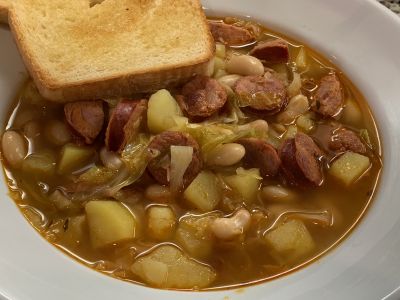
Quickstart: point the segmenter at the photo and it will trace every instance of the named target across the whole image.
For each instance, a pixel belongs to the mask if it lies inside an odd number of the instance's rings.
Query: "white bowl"
[[[347,74],[366,97],[378,123],[383,145],[384,166],[380,186],[371,208],[352,234],[340,246],[307,267],[278,279],[238,290],[225,290],[214,292],[181,292],[152,289],[110,278],[85,267],[59,251],[39,236],[23,217],[7,194],[6,185],[0,179],[0,296],[15,300],[38,299],[98,299],[173,300],[186,299],[298,299],[379,299],[400,298],[394,292],[400,284],[400,192],[399,176],[400,164],[400,104],[400,19],[373,0],[257,0],[249,1],[231,0],[203,1],[210,14],[250,16],[276,30],[303,41],[329,58]],[[6,28],[0,28],[0,109],[1,113],[0,120],[3,124],[20,83],[26,75],[10,34]]]

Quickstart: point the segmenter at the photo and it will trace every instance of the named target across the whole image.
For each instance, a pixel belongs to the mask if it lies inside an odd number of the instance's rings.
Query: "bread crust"
[[[201,15],[203,23],[206,28],[208,49],[192,61],[179,64],[164,66],[157,66],[140,71],[124,72],[100,78],[95,78],[87,80],[72,80],[68,82],[61,82],[52,76],[50,72],[41,66],[27,48],[23,39],[23,35],[19,29],[21,25],[17,15],[13,10],[9,11],[8,21],[18,47],[24,62],[38,89],[42,96],[52,101],[65,103],[79,100],[83,100],[116,97],[125,97],[137,93],[149,93],[160,89],[179,85],[185,82],[190,78],[197,74],[205,74],[209,68],[209,64],[215,52],[215,46],[211,34],[208,30],[207,20],[200,3],[198,0],[193,0],[196,4],[196,8]]]

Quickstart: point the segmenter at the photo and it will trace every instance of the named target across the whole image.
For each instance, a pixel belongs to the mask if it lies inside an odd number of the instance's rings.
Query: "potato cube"
[[[155,205],[157,206],[152,206],[147,209],[147,230],[149,235],[153,238],[157,240],[164,241],[169,239],[174,233],[176,225],[176,217],[173,211],[170,207],[166,206],[161,206]]]
[[[151,286],[163,288],[173,288],[186,289],[203,288],[209,286],[211,282],[215,279],[216,275],[215,271],[210,267],[199,263],[186,256],[185,254],[176,247],[171,245],[161,245],[150,253],[140,257],[134,262],[131,268],[132,272],[141,278]]]
[[[86,216],[84,215],[78,215],[80,216],[71,217],[67,219],[66,223],[64,223],[64,234],[62,237],[62,241],[67,244],[71,247],[76,247],[82,243],[85,242],[87,235],[87,226]]]
[[[216,207],[219,202],[221,197],[221,193],[220,188],[218,183],[218,179],[215,174],[209,171],[203,171],[197,175],[197,176],[187,188],[184,192],[184,197],[187,202],[192,206],[203,212],[207,212],[212,211]]]
[[[312,237],[309,232],[307,228],[302,221],[294,219],[279,226],[265,235],[265,239],[272,249],[272,255],[277,258],[281,262],[292,262],[310,253],[314,249],[315,245]]]
[[[74,171],[78,170],[83,167],[92,159],[93,159],[94,151],[92,148],[79,146],[72,144],[66,144],[61,151],[61,155],[60,159],[58,163],[58,173],[63,175],[71,173]]]
[[[178,104],[168,91],[164,89],[162,89],[152,95],[151,96],[148,102],[147,119],[148,127],[151,132],[155,134],[160,133],[178,125],[175,119],[180,121],[183,116],[183,114]]]
[[[106,201],[91,201],[87,203],[85,207],[89,228],[91,242],[94,248],[100,248],[124,241],[134,239],[135,237],[136,222],[134,217],[130,211],[119,202],[104,200]]]
[[[342,112],[342,114],[341,121],[347,124],[352,125],[357,125],[362,119],[363,118],[361,110],[358,104],[355,100],[351,99],[347,99],[345,106]]]
[[[260,184],[262,179],[260,176],[259,169],[250,169],[246,170],[239,168],[236,175],[233,175],[224,177],[224,180],[233,190],[235,192],[240,196],[242,200],[248,204],[252,203],[256,198]]]
[[[198,258],[202,258],[206,257],[211,254],[213,246],[213,238],[212,234],[210,230],[210,225],[215,216],[204,216],[200,217],[196,216],[188,216],[181,219],[179,223],[178,228],[176,232],[176,239],[180,246],[181,246],[192,256]]]
[[[342,182],[346,185],[349,185],[353,183],[357,180],[369,169],[370,165],[370,161],[368,157],[352,152],[346,152],[333,162],[329,170],[329,174],[330,174]]]

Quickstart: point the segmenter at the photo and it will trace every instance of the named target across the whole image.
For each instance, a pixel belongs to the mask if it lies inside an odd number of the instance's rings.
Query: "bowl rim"
[[[62,260],[67,266],[68,264],[68,270],[71,274],[75,274],[75,272],[89,274],[91,275],[87,275],[94,278],[88,282],[93,283],[93,285],[107,281],[115,281],[111,284],[110,282],[109,286],[115,288],[123,288],[127,285],[132,286],[132,284],[121,281],[120,280],[112,279],[88,268],[78,263],[79,267],[74,261],[72,265],[69,261],[73,261],[71,259],[63,254],[58,250],[51,246],[52,250],[49,248],[46,250],[50,256],[59,258],[60,264]],[[247,287],[242,290],[245,290],[240,292],[235,292],[235,290],[225,290],[221,291],[217,290],[198,293],[186,292],[183,293],[179,292],[164,291],[155,289],[151,289],[139,286],[135,286],[135,288],[126,288],[132,290],[139,290],[139,288],[145,290],[144,293],[140,292],[140,296],[142,295],[146,295],[148,290],[153,295],[159,295],[167,298],[164,299],[173,299],[165,296],[167,294],[173,294],[188,295],[195,297],[200,299],[199,295],[203,295],[211,293],[217,295],[218,299],[223,298],[222,295],[229,294],[232,299],[242,299],[242,295],[248,296],[247,291],[254,290],[258,290],[263,289],[262,284],[258,284],[256,285]],[[372,7],[374,7],[381,16],[379,18],[385,19],[390,21],[395,29],[400,33],[400,18],[392,12],[391,12],[376,1],[372,0],[364,1],[366,0],[354,0],[348,2],[354,4],[358,4],[363,1]],[[345,65],[340,65],[344,63],[341,59],[341,57],[334,54],[326,55],[331,51],[327,51],[326,47],[321,47],[317,45],[317,42],[311,44],[309,40],[305,43],[315,49],[326,57],[331,57],[334,61],[335,65],[338,65],[344,72],[354,83],[353,76],[349,73],[354,73],[346,71],[348,67]],[[315,265],[320,264],[325,264],[325,258],[333,256],[337,257],[342,251],[337,251],[340,249],[336,248],[323,255],[321,261],[314,261],[311,265],[306,267],[305,269],[297,270],[292,278],[298,279],[299,278],[306,273],[310,273],[311,272],[310,268]],[[2,294],[6,300],[8,296],[11,299],[38,299],[36,298],[32,298],[25,292],[17,291],[15,286],[12,288],[7,287],[3,288],[0,282],[0,298]],[[378,125],[378,129],[381,135],[382,139],[382,144],[389,141],[390,137],[387,131],[390,131],[390,124],[384,125],[382,122],[382,127],[379,119],[384,115],[381,111],[380,116],[376,118]],[[357,226],[357,234],[360,227],[364,227],[368,216],[368,220],[373,217],[377,214],[370,212],[373,210],[378,199],[375,199],[374,199],[368,210],[367,215],[363,217],[361,221]],[[384,187],[383,186],[383,181],[386,180],[385,182],[386,184],[388,174],[391,169],[386,170],[386,167],[385,167],[381,176],[380,183],[380,188],[376,193],[375,198],[379,197],[381,193],[380,189]],[[26,225],[27,225],[35,232],[25,220],[19,220],[18,222],[20,227],[25,229],[28,233],[35,237],[28,239],[31,241],[36,240],[36,235],[32,235]],[[354,231],[350,236],[346,237],[344,241],[338,248],[343,248],[343,243],[350,244],[356,240],[356,238],[352,236],[356,233]],[[375,93],[370,92],[369,89],[363,89],[360,85],[355,83],[355,84],[365,96],[365,97],[369,103],[369,97],[365,94],[370,94],[371,96]],[[393,289],[386,291],[385,295],[382,294],[382,297],[386,297],[390,296],[390,293],[395,293],[396,289],[400,291],[400,286],[398,285],[393,287]],[[287,31],[278,30],[278,32],[284,32],[284,34],[296,38],[297,40],[304,41],[305,39],[300,37],[292,32],[287,34]],[[276,279],[271,282],[277,282],[277,284],[270,285],[274,287],[278,285],[283,281],[290,281],[285,279],[293,275],[288,275],[281,278]],[[393,156],[393,155],[389,150],[384,148],[384,153],[385,161],[390,161],[385,159]],[[396,143],[390,143],[390,150],[393,151],[393,149],[400,149],[399,144],[396,139]],[[1,265],[10,267],[8,263],[0,259],[0,267]],[[269,22],[261,21],[265,24],[274,29],[277,27],[272,24],[267,23]],[[54,290],[51,289],[51,294],[62,289],[59,287]],[[41,290],[37,290],[31,295],[36,295],[40,294]],[[310,0],[304,0],[303,3],[310,3],[316,1]],[[6,229],[5,227],[3,228],[0,222],[0,233]],[[252,292],[251,295],[258,295],[257,297],[259,298],[260,293]],[[345,0],[340,0],[338,6],[342,5]],[[22,269],[16,270],[19,274],[24,270]],[[55,266],[49,269],[57,270]],[[43,239],[43,243],[44,241],[47,246],[48,242]],[[1,275],[2,271],[0,269],[0,278],[2,278]],[[322,2],[326,3],[330,0],[322,1]],[[184,299],[180,295],[178,299]],[[43,246],[42,243],[34,242]],[[3,78],[0,76],[0,83]],[[399,129],[396,125],[394,129]],[[238,1],[232,1],[235,2],[235,6]],[[13,270],[12,266],[9,270]],[[88,295],[87,291],[84,295]],[[271,290],[269,289],[265,288],[265,290]],[[2,34],[0,31],[0,37]],[[366,84],[362,84],[363,87]],[[294,282],[291,279],[290,282]],[[69,294],[71,296],[75,294]],[[101,294],[97,295],[101,297]],[[272,0],[271,3],[275,2]],[[376,103],[374,102],[374,103],[376,107]],[[211,7],[214,5],[210,5]],[[2,195],[1,191],[0,195]],[[21,224],[24,222],[25,224]],[[90,272],[86,271],[90,270]]]

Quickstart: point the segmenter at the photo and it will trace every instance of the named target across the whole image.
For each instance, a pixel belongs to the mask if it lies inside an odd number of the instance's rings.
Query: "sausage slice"
[[[109,121],[106,132],[106,138],[105,143],[108,150],[113,151],[121,152],[128,143],[135,137],[146,114],[147,106],[147,100],[121,100],[117,105],[114,110]]]
[[[320,186],[323,181],[322,165],[320,159],[323,154],[322,152],[311,138],[305,134],[301,133],[297,133],[295,138],[287,139],[281,146],[279,153],[282,163],[282,169],[283,173],[290,184],[302,186]]]
[[[216,21],[209,21],[209,25],[211,33],[215,41],[215,42],[219,42],[225,44],[229,46],[236,46],[245,45],[251,43],[255,41],[255,37],[251,33],[250,31],[244,28]]]
[[[312,106],[312,109],[324,117],[333,117],[340,112],[343,105],[343,94],[341,85],[338,79],[334,73],[329,75],[325,76],[321,79],[320,84],[315,93]]]
[[[281,39],[272,40],[260,42],[250,51],[249,55],[256,57],[261,60],[268,64],[272,64],[287,63],[289,60],[289,52],[288,43]]]
[[[104,120],[104,116],[103,103],[100,99],[96,101],[83,101],[73,102],[65,104],[64,108],[64,112],[66,120],[69,125],[73,130],[75,134],[82,138],[86,144],[92,144],[95,139],[101,131],[103,126]]]
[[[287,102],[287,92],[284,83],[272,72],[268,72],[263,76],[246,76],[237,80],[233,87],[234,92],[239,96],[239,105],[242,107],[248,107],[254,110],[261,112],[272,114],[276,113],[286,106]]]
[[[182,87],[182,95],[177,97],[177,100],[182,110],[189,118],[194,119],[205,118],[210,116],[219,111],[225,104],[227,100],[227,94],[223,86],[215,79],[205,76],[198,75]]]
[[[329,144],[329,148],[335,152],[339,152],[350,151],[362,154],[366,153],[366,147],[359,137],[356,133],[350,130],[345,128],[341,128],[334,133]]]
[[[170,146],[174,145],[179,146],[189,146],[193,148],[192,160],[185,172],[183,179],[184,188],[188,186],[198,174],[201,170],[203,164],[198,143],[188,134],[180,132],[170,131],[166,131],[155,136],[148,146],[148,151],[152,157],[147,167],[148,170],[153,177],[160,183],[165,185],[169,185],[170,159]]]
[[[262,177],[271,177],[276,176],[278,172],[281,164],[281,161],[274,147],[269,144],[265,141],[255,138],[244,138],[237,141],[245,147],[246,153],[243,159],[245,166],[252,168],[259,168],[261,173]]]

